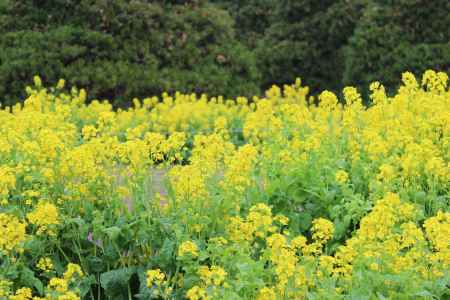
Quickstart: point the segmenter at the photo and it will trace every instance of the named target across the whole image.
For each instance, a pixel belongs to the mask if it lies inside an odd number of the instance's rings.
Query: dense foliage
[[[361,86],[366,86],[374,80],[382,80],[387,86],[392,87],[398,83],[398,78],[404,70],[413,70],[418,74],[429,68],[450,72],[450,2],[446,0],[435,0],[431,6],[427,0],[403,0],[399,1],[377,0],[366,6],[360,19],[356,26],[348,44],[345,55],[345,71],[343,75],[343,82],[349,84],[357,84]]]
[[[219,94],[255,94],[258,90],[258,73],[256,69],[254,55],[236,39],[232,19],[227,12],[209,4],[167,5],[152,1],[29,1],[14,1],[4,7],[0,21],[0,93],[4,99],[14,101],[22,92],[24,83],[31,80],[28,74],[40,74],[44,81],[55,83],[61,77],[68,79],[70,83],[89,88],[93,97],[123,100],[155,94],[178,91],[203,93],[212,92]]]
[[[277,1],[276,16],[264,34],[256,49],[259,65],[259,69],[262,73],[264,86],[269,87],[272,83],[283,84],[288,82],[292,78],[299,76],[307,78],[308,84],[313,90],[324,89],[337,89],[341,87],[341,76],[344,65],[344,58],[342,54],[342,48],[352,33],[355,24],[358,18],[359,6],[353,1],[337,1],[333,0],[321,1],[304,0],[300,1],[283,0]]]
[[[55,84],[59,78],[66,78],[72,84],[89,88],[90,98],[109,99],[116,105],[128,106],[133,98],[173,91],[204,93],[229,97],[257,94],[274,83],[283,84],[298,76],[304,77],[314,93],[325,88],[338,91],[343,83],[365,87],[373,80],[383,80],[390,91],[399,85],[400,72],[407,69],[419,74],[429,68],[449,72],[450,29],[449,3],[445,0],[435,0],[431,6],[424,0],[404,0],[400,1],[334,0],[252,0],[248,1],[226,0],[179,0],[175,1],[123,0],[110,1],[100,0],[25,0],[21,1],[1,0],[0,5],[0,92],[3,104],[14,103],[25,96],[22,87],[31,82],[31,74],[39,74],[48,84]]]
[[[111,103],[94,101],[86,105],[86,90],[65,91],[63,79],[53,88],[44,88],[40,78],[36,77],[24,104],[0,109],[0,298],[11,300],[147,299],[270,299],[447,299],[450,295],[450,121],[450,93],[447,74],[427,70],[419,83],[411,73],[403,74],[401,87],[393,97],[387,95],[384,86],[377,82],[370,85],[371,107],[364,106],[362,97],[353,86],[345,88],[341,99],[326,90],[317,97],[309,97],[309,89],[298,80],[293,85],[271,88],[263,98],[228,100],[179,94],[135,100],[132,108],[113,110]]]

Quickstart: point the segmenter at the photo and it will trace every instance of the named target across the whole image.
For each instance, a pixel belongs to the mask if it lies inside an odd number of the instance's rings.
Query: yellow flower
[[[47,257],[45,258],[41,258],[38,262],[36,266],[39,269],[44,272],[49,272],[53,270],[53,264],[51,259]]]
[[[33,77],[33,80],[36,87],[41,87],[42,85],[42,81],[40,77],[36,75]]]
[[[324,108],[329,109],[335,108],[338,102],[338,100],[335,94],[329,91],[323,91],[319,96],[319,106]]]
[[[62,295],[58,296],[58,300],[81,300],[81,299],[78,295],[71,291],[68,291]]]
[[[436,216],[432,217],[428,219],[424,222],[424,226],[428,240],[430,240],[433,246],[437,251],[450,253],[450,213],[446,213],[439,211]]]
[[[178,257],[182,258],[186,256],[186,255],[190,255],[194,257],[198,257],[198,248],[196,244],[194,242],[190,241],[185,241],[179,246],[178,253]]]
[[[26,224],[20,221],[15,216],[3,213],[0,213],[0,251],[4,251],[7,253],[16,250],[20,251],[22,249],[19,247],[26,239]]]
[[[224,269],[218,266],[213,266],[210,268],[206,266],[201,266],[198,271],[198,273],[202,280],[207,286],[212,285],[218,286],[224,283],[225,277],[226,277],[227,273]]]
[[[193,287],[187,291],[186,296],[187,299],[190,300],[207,300],[211,299],[207,296],[207,293],[205,289],[198,286],[195,286]]]
[[[31,224],[38,226],[37,234],[42,234],[47,233],[50,235],[54,235],[55,233],[51,227],[59,224],[59,216],[57,207],[51,203],[41,200],[33,212],[27,214],[27,218]]]
[[[395,176],[395,171],[393,167],[391,165],[387,164],[382,164],[379,168],[379,174],[377,175],[377,179],[381,181],[388,182],[392,180]]]
[[[287,226],[289,221],[289,220],[286,216],[282,215],[278,215],[274,217],[274,221],[280,223],[282,225]]]
[[[156,270],[148,270],[146,274],[147,275],[147,279],[146,282],[148,287],[152,287],[153,284],[155,284],[158,286],[159,286],[163,283],[165,278],[165,274],[160,271],[162,270],[158,269],[154,269]]]
[[[53,289],[58,292],[63,293],[67,292],[68,290],[68,286],[69,284],[67,280],[65,279],[55,277],[50,279],[49,284],[48,283],[49,288]]]
[[[300,235],[301,236],[298,236],[293,239],[292,238],[291,245],[292,247],[299,250],[303,249],[307,244],[307,240],[304,236]]]
[[[6,296],[8,296],[10,292],[10,289],[13,284],[13,282],[6,280],[4,280],[0,279],[0,299],[6,298]]]
[[[216,244],[220,246],[223,246],[228,244],[228,242],[225,238],[221,237],[214,237],[216,238],[211,238],[209,241],[209,243]]]
[[[349,178],[349,176],[347,172],[343,170],[340,170],[336,172],[335,177],[336,181],[341,184],[343,184],[347,182]]]
[[[379,265],[376,263],[371,263],[369,266],[370,269],[374,271],[378,271],[379,269]]]
[[[313,233],[312,238],[316,241],[322,244],[326,243],[329,240],[333,237],[334,229],[333,223],[331,221],[321,218],[317,218],[319,219],[315,219],[312,223],[313,224],[312,229]]]
[[[10,300],[27,300],[32,299],[32,290],[29,288],[21,288],[16,291],[15,295],[9,297]]]
[[[3,204],[7,204],[7,198],[11,190],[13,190],[16,186],[16,179],[13,168],[12,168],[5,166],[1,166],[0,164],[0,201],[1,199]]]
[[[91,125],[87,125],[82,128],[82,133],[83,139],[88,140],[92,138],[97,136],[98,131],[97,128]]]
[[[65,85],[65,81],[64,79],[60,79],[57,84],[56,88],[61,90],[62,89],[63,89]]]
[[[361,105],[362,107],[362,101],[361,96],[358,92],[356,88],[352,87],[345,87],[343,90],[343,94],[346,101],[346,104],[350,106],[355,105]]]
[[[275,300],[277,299],[275,291],[274,292],[273,288],[265,287],[259,290],[256,300]]]
[[[67,265],[67,269],[63,276],[65,280],[70,281],[74,276],[83,277],[84,275],[82,271],[80,266],[77,264],[70,263]]]

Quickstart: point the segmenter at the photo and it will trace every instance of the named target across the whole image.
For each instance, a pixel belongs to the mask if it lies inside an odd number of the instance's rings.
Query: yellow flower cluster
[[[47,257],[43,258],[41,258],[38,262],[36,266],[39,269],[44,272],[50,272],[53,268],[53,263],[51,259]]]
[[[5,298],[10,294],[10,289],[13,284],[13,282],[5,280],[0,279],[0,297]]]
[[[343,184],[347,182],[348,180],[348,173],[343,170],[338,170],[340,171],[336,172],[335,177],[336,181],[339,183]]]
[[[274,290],[272,288],[264,287],[259,292],[256,299],[259,300],[276,300],[276,294]]]
[[[22,222],[15,216],[3,213],[0,213],[0,227],[1,231],[0,240],[0,252],[4,252],[8,253],[14,250],[19,252],[22,250],[21,245],[26,239],[26,223]]]
[[[9,299],[10,300],[31,300],[32,298],[32,290],[29,288],[21,288],[16,291],[15,295],[10,296]]]
[[[206,266],[200,266],[197,272],[201,280],[201,285],[196,285],[189,289],[186,294],[186,298],[190,300],[201,300],[216,299],[221,298],[220,293],[221,287],[229,287],[225,280],[227,273],[224,269],[218,266],[214,266],[210,267]]]
[[[271,210],[267,205],[261,203],[251,208],[247,218],[243,219],[240,217],[231,217],[228,223],[227,229],[229,237],[232,241],[247,241],[251,242],[257,237],[261,238],[265,238],[269,234],[273,233],[278,229],[274,224],[274,219]]]
[[[197,246],[194,242],[190,241],[185,241],[179,246],[178,253],[178,257],[183,258],[188,255],[192,256],[193,257],[198,257],[199,253],[197,252],[199,251]]]
[[[80,266],[76,264],[70,263],[67,265],[67,269],[66,271],[63,275],[63,278],[68,281],[75,277],[83,277],[84,275],[82,271]]]
[[[54,277],[50,279],[46,289],[44,297],[33,296],[33,292],[31,288],[26,287],[22,288],[16,290],[14,294],[10,294],[9,288],[10,284],[7,282],[0,281],[0,296],[8,296],[7,300],[8,299],[13,300],[51,300],[55,299],[62,300],[81,300],[81,299],[77,292],[70,289],[71,284],[75,283],[80,280],[83,274],[79,265],[73,264],[69,264],[65,273],[62,278]]]
[[[223,283],[227,274],[222,268],[217,266],[213,266],[210,268],[206,266],[201,266],[198,271],[198,274],[202,280],[205,285],[210,286],[210,285],[219,286]]]
[[[188,290],[188,291],[186,294],[186,298],[189,300],[207,300],[211,299],[207,294],[206,290],[203,288],[198,287],[200,286],[195,286]]]
[[[228,286],[225,282],[225,280],[227,273],[224,269],[218,266],[214,266],[210,267],[206,266],[200,266],[198,270],[198,274],[200,277],[202,282],[201,286],[196,285],[189,289],[186,294],[186,298],[190,300],[201,300],[215,299],[220,298],[218,293],[218,289],[223,285],[227,287]]]
[[[323,244],[324,243],[331,239],[334,231],[333,223],[328,220],[321,218],[320,218],[313,221],[312,232],[313,232],[312,237],[314,240],[318,242]]]
[[[159,269],[154,269],[152,270],[148,270],[146,273],[146,283],[147,287],[154,290],[153,291],[153,295],[157,297],[161,297],[165,299],[169,299],[173,289],[173,287],[169,285],[171,284],[166,279],[166,275]]]
[[[14,188],[15,188],[16,182],[16,178],[13,171],[15,171],[11,168],[6,166],[0,166],[0,205],[6,205],[8,202],[9,191]]]
[[[390,274],[399,274],[403,272],[413,272],[415,280],[440,279],[448,273],[449,263],[449,238],[450,214],[441,212],[425,221],[422,229],[418,224],[419,214],[414,205],[401,201],[398,195],[390,193],[378,201],[372,212],[363,218],[355,236],[349,239],[331,256],[321,251],[321,246],[331,239],[334,228],[330,221],[320,218],[313,221],[311,244],[302,236],[291,238],[288,233],[283,233],[280,228],[275,226],[268,235],[264,236],[265,242],[250,239],[251,245],[248,238],[255,231],[235,230],[236,222],[230,222],[228,239],[232,242],[221,244],[225,252],[235,249],[249,249],[248,260],[256,259],[264,262],[267,258],[265,273],[275,276],[266,282],[267,286],[260,288],[256,299],[277,299],[281,297],[292,299],[303,298],[309,293],[320,289],[320,280],[334,279],[341,283],[336,292],[341,292],[351,288],[351,282],[358,279],[353,277],[353,268],[364,264],[368,270]],[[217,286],[223,284],[227,289],[233,285],[231,281],[223,283],[229,271],[215,266],[209,268],[202,265],[198,272],[206,286],[194,286],[188,295],[193,299],[215,298],[208,286]],[[260,224],[271,226],[273,220],[270,209],[261,203],[252,208],[245,220],[240,221],[239,226],[254,219],[255,211],[265,211],[264,215],[259,216],[259,220],[268,218]],[[254,257],[254,249],[261,249],[264,255]],[[214,280],[214,268],[220,271]]]
[[[180,294],[190,299],[288,299],[318,298],[348,296],[362,282],[373,288],[372,296],[382,293],[386,298],[403,298],[393,292],[402,289],[402,285],[388,278],[406,278],[423,283],[423,289],[438,287],[429,283],[448,279],[450,263],[450,220],[448,195],[450,190],[450,94],[447,74],[427,70],[420,81],[409,71],[402,76],[403,84],[392,97],[379,81],[370,85],[370,105],[366,106],[360,93],[353,87],[345,87],[342,99],[327,90],[314,97],[300,81],[281,87],[274,86],[262,97],[229,99],[175,93],[133,101],[133,107],[114,110],[109,102],[96,100],[86,103],[87,91],[75,89],[64,93],[64,81],[59,82],[57,89],[45,89],[38,77],[34,79],[36,87],[27,89],[28,97],[23,103],[0,109],[0,298],[21,299],[80,299],[75,283],[84,274],[78,265],[68,263],[66,272],[61,271],[60,262],[69,261],[85,266],[100,259],[103,267],[135,267],[151,258],[155,269],[146,271],[147,292],[154,297],[170,298]],[[34,288],[20,286],[14,273],[30,269],[46,288],[46,298],[37,298]],[[158,259],[158,253],[169,253],[170,245],[179,245],[172,258]],[[109,250],[121,256],[114,262],[114,255],[105,255]],[[361,274],[367,275],[367,281],[358,280]]]
[[[59,224],[59,219],[58,210],[56,206],[51,203],[43,201],[40,201],[33,212],[27,214],[27,218],[30,223],[35,225],[38,227],[37,231],[37,235],[47,233],[50,235],[54,235],[56,234],[52,228],[53,227]]]
[[[402,202],[398,195],[390,193],[378,202],[373,211],[361,220],[361,225],[355,237],[347,240],[346,245],[339,248],[335,256],[335,266],[333,272],[346,276],[350,276],[352,271],[352,265],[357,264],[361,261],[370,262],[370,267],[376,270],[383,268],[388,272],[392,272],[396,274],[407,271],[414,271],[421,278],[434,278],[443,276],[448,270],[449,264],[449,250],[450,245],[448,238],[443,236],[448,232],[449,221],[449,214],[440,212],[436,216],[425,220],[424,230],[417,225],[418,217],[418,210],[411,204]],[[430,224],[437,222],[433,227],[433,232],[430,231]],[[442,246],[440,248],[436,243]]]
[[[161,272],[160,268],[155,270],[151,270],[147,271],[146,276],[147,274],[147,286],[150,287],[154,284],[158,286],[160,286],[163,282],[165,278],[165,274]]]

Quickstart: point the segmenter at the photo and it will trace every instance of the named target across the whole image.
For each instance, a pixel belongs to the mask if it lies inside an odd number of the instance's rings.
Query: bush
[[[345,70],[343,78],[345,84],[364,86],[373,81],[380,80],[388,87],[393,88],[399,84],[400,75],[405,69],[420,73],[430,68],[449,72],[450,68],[450,16],[448,12],[450,8],[450,2],[443,0],[438,0],[429,5],[428,1],[420,0],[412,0],[393,1],[379,0],[377,1],[368,1],[364,8],[363,15],[354,32],[345,51]]]
[[[307,84],[315,90],[327,88],[334,89],[341,87],[340,83],[343,67],[343,60],[341,54],[341,49],[351,35],[359,12],[359,6],[347,1],[291,1],[279,1],[276,19],[267,30],[265,35],[258,47],[257,53],[263,75],[265,88],[273,83],[280,84],[288,82],[297,76],[308,78]]]
[[[220,4],[229,11],[230,15],[235,19],[235,24],[236,32],[240,40],[252,49],[256,47],[258,41],[263,38],[266,30],[270,27],[273,22],[277,21],[277,14],[278,0],[250,0],[246,1],[232,0],[215,0],[212,1]]]
[[[247,1],[227,0],[118,0],[114,1],[94,0],[27,0],[19,1],[3,0],[0,4],[0,96],[3,104],[13,103],[24,97],[24,86],[31,82],[30,74],[39,74],[51,85],[63,76],[70,84],[86,87],[90,92],[89,98],[109,98],[116,105],[127,106],[134,97],[141,98],[164,91],[173,92],[220,94],[230,97],[259,94],[273,84],[285,84],[300,76],[307,79],[307,83],[313,91],[328,89],[338,91],[345,85],[355,85],[361,88],[376,80],[381,81],[390,89],[397,86],[400,73],[407,70],[418,74],[429,68],[450,71],[450,22],[448,1],[438,0],[429,5],[425,0],[375,0],[334,0],[317,1],[307,0],[251,0]]]
[[[7,104],[16,101],[22,94],[24,84],[30,81],[29,74],[40,74],[46,82],[54,83],[61,77],[67,78],[69,83],[89,88],[91,98],[104,98],[115,99],[114,104],[126,105],[124,101],[133,98],[174,91],[220,94],[228,96],[239,94],[254,94],[258,92],[258,76],[254,55],[236,39],[232,19],[226,11],[214,5],[194,2],[176,3],[149,3],[145,1],[115,1],[111,3],[84,1],[76,5],[72,2],[54,1],[26,1],[18,4],[10,2],[1,10],[0,65],[0,91]]]

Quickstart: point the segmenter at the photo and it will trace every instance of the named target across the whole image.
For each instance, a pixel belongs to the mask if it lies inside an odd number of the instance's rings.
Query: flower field
[[[264,98],[226,100],[222,98],[179,94],[135,100],[132,108],[115,110],[107,101],[96,101],[86,104],[86,91],[73,88],[68,92],[62,79],[56,87],[44,88],[36,76],[35,85],[27,88],[28,97],[23,104],[1,108],[0,116],[0,299],[22,300],[129,299],[415,299],[445,299],[450,296],[450,93],[447,74],[427,71],[419,81],[410,73],[403,73],[403,83],[395,95],[387,95],[383,85],[377,82],[370,85],[370,105],[366,106],[356,88],[346,87],[339,98],[328,90],[313,98],[298,78],[294,85],[270,88]]]

